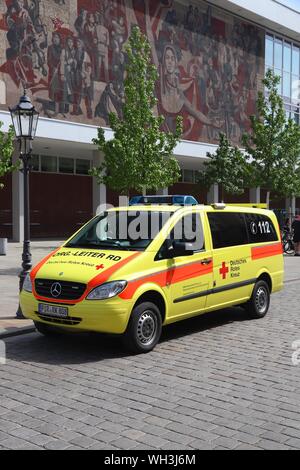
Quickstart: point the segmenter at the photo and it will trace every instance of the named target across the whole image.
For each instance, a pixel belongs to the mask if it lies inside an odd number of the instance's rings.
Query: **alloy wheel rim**
[[[152,311],[148,310],[144,312],[143,312],[138,321],[137,332],[138,341],[143,345],[145,346],[151,344],[151,343],[155,337],[157,330],[157,319],[155,315]]]
[[[263,314],[266,310],[268,305],[268,295],[267,291],[264,287],[260,287],[257,291],[255,301],[256,307],[259,313]]]

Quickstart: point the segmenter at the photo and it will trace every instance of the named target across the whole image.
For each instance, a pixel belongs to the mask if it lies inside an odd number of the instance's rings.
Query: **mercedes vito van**
[[[128,348],[137,352],[147,352],[154,348],[160,338],[162,326],[204,313],[241,304],[252,318],[263,318],[269,310],[270,294],[283,288],[283,258],[279,227],[274,212],[262,209],[222,205],[184,205],[162,204],[154,203],[109,209],[96,216],[59,248],[44,258],[25,279],[20,299],[23,315],[33,320],[39,333],[49,334],[58,329],[63,330],[101,332],[121,335]]]

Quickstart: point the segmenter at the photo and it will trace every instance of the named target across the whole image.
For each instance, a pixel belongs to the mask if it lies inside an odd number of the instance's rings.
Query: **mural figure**
[[[192,122],[187,118],[189,114],[202,123],[208,125],[212,124],[210,120],[199,110],[200,106],[198,90],[196,88],[195,79],[187,76],[184,69],[179,67],[178,62],[178,57],[175,48],[169,44],[164,47],[160,67],[160,79],[161,105],[164,111],[168,112],[167,121],[168,129],[174,132],[176,124],[176,116],[179,114],[184,115],[184,124],[185,126],[184,133],[188,134],[191,129]]]
[[[99,78],[99,66],[98,45],[97,26],[95,20],[95,15],[92,13],[88,13],[86,19],[83,29],[83,38],[86,49],[89,55],[91,60],[92,72],[93,79],[96,80]]]
[[[99,68],[98,78],[101,79],[101,70],[103,64],[104,70],[104,76],[105,82],[109,82],[109,66],[108,61],[109,39],[109,33],[108,29],[104,25],[104,18],[102,14],[98,14],[98,23],[96,27],[97,41],[98,52]]]
[[[62,104],[63,98],[63,89],[62,66],[62,51],[61,38],[59,34],[55,32],[52,37],[52,43],[48,49],[47,61],[48,67],[48,77],[49,99],[53,102],[54,106],[54,111],[52,115],[47,112],[48,117],[55,117],[59,112],[62,113],[64,112]]]
[[[88,119],[92,119],[93,115],[92,108],[92,104],[94,96],[94,90],[92,76],[92,67],[90,58],[84,48],[84,44],[81,39],[77,39],[76,44],[76,51],[75,55],[76,65],[75,81],[74,104],[73,112],[71,114],[75,115],[79,115],[83,114],[81,107],[81,102],[83,98],[86,106],[87,114]]]
[[[63,104],[64,114],[67,114],[69,111],[69,104],[74,102],[74,96],[76,89],[76,72],[77,66],[76,55],[76,51],[74,43],[74,38],[71,36],[66,39],[65,47],[62,52],[62,72],[63,92],[63,96],[62,100]]]

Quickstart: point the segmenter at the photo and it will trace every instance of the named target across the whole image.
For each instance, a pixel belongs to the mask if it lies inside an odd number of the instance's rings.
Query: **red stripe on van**
[[[177,267],[157,273],[150,274],[134,281],[130,281],[127,286],[125,290],[119,295],[120,298],[125,299],[131,299],[138,288],[143,284],[150,282],[157,284],[161,287],[164,287],[168,285],[177,283],[185,280],[194,278],[208,274],[213,272],[213,264],[205,265],[201,264],[201,261],[196,263],[192,263],[181,267]]]
[[[275,244],[266,246],[252,247],[251,251],[251,255],[253,260],[278,255],[282,255],[283,251],[281,243],[277,243]]]

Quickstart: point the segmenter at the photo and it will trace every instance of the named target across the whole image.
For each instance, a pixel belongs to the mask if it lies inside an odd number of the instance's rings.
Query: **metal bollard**
[[[0,238],[0,256],[2,255],[6,255],[7,253],[7,238]]]

